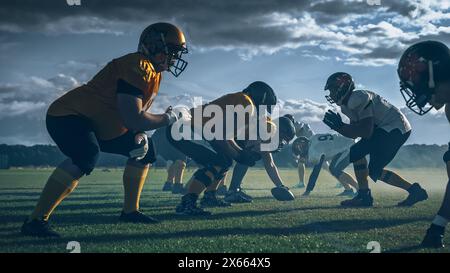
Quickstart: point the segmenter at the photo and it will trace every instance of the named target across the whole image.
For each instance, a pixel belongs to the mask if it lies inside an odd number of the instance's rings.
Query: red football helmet
[[[443,80],[449,79],[450,72],[450,49],[444,44],[437,41],[423,41],[410,46],[402,55],[399,62],[397,72],[400,79],[400,90],[408,108],[419,115],[423,115],[430,111],[433,107],[429,103],[435,91],[436,84]]]

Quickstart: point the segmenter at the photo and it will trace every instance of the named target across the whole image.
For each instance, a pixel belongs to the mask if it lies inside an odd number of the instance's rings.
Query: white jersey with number
[[[400,110],[391,104],[382,97],[374,92],[363,90],[354,90],[352,93],[346,105],[342,105],[341,108],[342,113],[346,115],[350,120],[353,123],[369,117],[373,117],[375,126],[389,132],[395,129],[399,129],[403,134],[411,130],[411,126],[408,120]]]
[[[316,163],[319,161],[322,154],[325,154],[325,159],[330,160],[337,154],[342,152],[348,149],[355,143],[353,139],[347,138],[343,136],[335,134],[317,134],[312,136],[310,140],[310,144],[308,152],[308,161],[312,163]]]

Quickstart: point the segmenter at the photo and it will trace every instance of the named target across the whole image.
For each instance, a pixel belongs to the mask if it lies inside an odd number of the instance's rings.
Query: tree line
[[[55,145],[34,145],[32,146],[0,144],[0,156],[1,160],[0,168],[11,167],[34,167],[55,166],[66,158]],[[391,167],[400,168],[435,167],[443,167],[442,156],[449,147],[446,145],[425,145],[413,144],[403,146],[400,150],[396,157],[390,165]],[[295,166],[295,162],[291,152],[291,146],[289,144],[279,152],[274,154],[274,159],[278,167],[291,167]],[[102,153],[99,159],[97,166],[102,167],[117,167],[124,166],[126,160],[125,156]],[[158,160],[154,165],[158,167],[166,166],[166,161],[162,158],[158,156]],[[261,166],[261,162],[257,163]],[[195,163],[190,162],[191,165]]]

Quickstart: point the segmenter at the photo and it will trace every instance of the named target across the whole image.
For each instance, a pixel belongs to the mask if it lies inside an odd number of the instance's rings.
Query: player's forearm
[[[128,124],[126,124],[127,128],[137,131],[144,131],[153,130],[162,127],[167,126],[169,122],[168,116],[165,114],[153,114],[146,112],[142,111],[141,113],[137,115],[135,119],[128,121]]]
[[[353,124],[344,124],[338,131],[340,134],[346,137],[350,138],[355,139],[359,137],[366,138],[370,138],[373,132],[373,128],[372,128],[361,122]]]
[[[283,184],[282,180],[279,174],[278,168],[276,166],[270,153],[268,152],[263,152],[262,155],[263,162],[267,173],[272,182],[277,186],[282,186]]]

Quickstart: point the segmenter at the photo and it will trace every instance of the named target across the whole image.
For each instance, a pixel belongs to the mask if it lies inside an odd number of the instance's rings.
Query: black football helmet
[[[325,96],[328,102],[332,104],[342,105],[343,99],[347,96],[349,92],[352,92],[355,88],[355,84],[353,79],[351,75],[347,73],[343,72],[338,72],[331,75],[327,80],[324,90],[328,90],[331,94]]]
[[[254,102],[257,109],[258,111],[260,105],[266,105],[267,107],[267,112],[271,113],[272,111],[273,106],[275,106],[277,102],[277,98],[275,93],[273,89],[266,83],[261,81],[255,81],[243,90],[243,94],[244,93],[251,97],[253,102]]]
[[[400,81],[400,90],[408,108],[419,115],[423,115],[430,111],[433,107],[429,103],[432,96],[435,92],[435,88],[437,83],[443,80],[448,80],[450,76],[450,49],[444,44],[437,41],[423,41],[410,46],[402,55],[399,62],[397,71]]]
[[[168,70],[177,78],[185,69],[188,63],[182,59],[182,55],[188,53],[185,37],[181,30],[173,24],[160,22],[160,23],[151,24],[143,31],[140,37],[138,47],[138,51],[151,59],[155,54],[164,53],[167,57],[166,61],[169,67]]]

